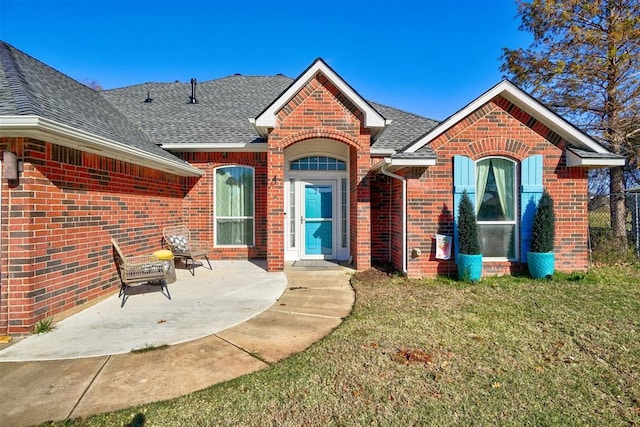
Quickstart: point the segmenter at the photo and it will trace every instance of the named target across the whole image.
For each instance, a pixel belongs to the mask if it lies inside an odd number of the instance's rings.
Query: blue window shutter
[[[459,251],[458,244],[458,233],[457,220],[460,201],[464,190],[466,190],[475,207],[475,192],[476,186],[475,182],[476,176],[476,166],[474,161],[466,156],[456,155],[453,159],[454,191],[454,209],[453,213],[454,219],[454,249],[455,259],[456,259]]]
[[[535,210],[542,195],[543,189],[543,155],[535,155],[524,159],[521,163],[521,238],[521,262],[526,263],[527,259],[526,255],[530,247],[533,225],[533,219],[535,214]]]

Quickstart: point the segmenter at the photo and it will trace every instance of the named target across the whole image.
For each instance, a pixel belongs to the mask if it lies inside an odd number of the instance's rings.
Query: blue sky
[[[136,0],[0,0],[0,38],[78,81],[96,81],[106,89],[150,82],[189,81],[192,77],[205,81],[239,73],[246,75],[272,75],[280,73],[296,78],[316,57],[321,57],[358,92],[367,99],[435,119],[445,119],[501,80],[500,57],[502,48],[527,47],[531,40],[530,34],[518,31],[515,0],[308,0],[253,1],[249,0]]]

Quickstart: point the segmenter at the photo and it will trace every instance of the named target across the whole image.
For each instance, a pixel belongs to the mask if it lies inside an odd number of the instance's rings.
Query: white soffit
[[[582,157],[575,153],[570,149],[566,149],[566,162],[568,167],[598,168],[607,168],[611,167],[624,166],[626,162],[625,158],[620,156],[608,158],[590,157]]]
[[[288,89],[283,93],[252,122],[257,128],[274,128],[276,114],[283,107],[317,74],[321,73],[329,79],[338,89],[342,93],[364,113],[364,126],[370,128],[384,128],[386,124],[385,119],[374,109],[354,90],[319,57],[309,68],[298,77]]]
[[[395,172],[395,171],[409,167],[428,167],[436,165],[436,159],[395,159],[386,157],[384,160],[384,164],[389,172]]]
[[[424,166],[424,167],[436,165],[436,159],[411,159],[401,158],[385,157],[384,160],[385,164],[394,167],[419,167]]]

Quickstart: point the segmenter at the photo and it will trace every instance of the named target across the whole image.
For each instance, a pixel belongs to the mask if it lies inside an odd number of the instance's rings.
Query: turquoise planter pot
[[[553,252],[542,253],[532,252],[527,252],[527,259],[529,272],[532,278],[545,278],[553,275],[555,268],[555,257]]]
[[[465,281],[476,282],[480,280],[482,273],[482,254],[473,255],[463,254],[459,254],[457,258],[458,277]]]

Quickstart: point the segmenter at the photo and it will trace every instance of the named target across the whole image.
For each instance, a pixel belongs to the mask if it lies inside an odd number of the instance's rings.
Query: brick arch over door
[[[327,139],[343,143],[358,150],[363,148],[357,138],[354,137],[346,133],[331,129],[312,129],[299,132],[289,136],[282,141],[279,145],[282,150],[296,143],[311,139]]]

